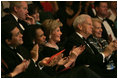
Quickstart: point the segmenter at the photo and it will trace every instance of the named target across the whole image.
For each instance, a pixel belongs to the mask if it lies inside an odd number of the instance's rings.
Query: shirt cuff
[[[105,61],[105,55],[102,53],[101,53],[103,57],[103,64]]]
[[[33,61],[35,65],[36,68],[37,66],[35,60],[32,58]]]
[[[38,65],[39,69],[41,70],[45,67],[41,65],[40,64],[41,60],[40,62],[39,60]]]

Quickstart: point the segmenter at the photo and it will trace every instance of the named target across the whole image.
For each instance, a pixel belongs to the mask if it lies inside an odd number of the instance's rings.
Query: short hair
[[[48,39],[50,34],[57,28],[63,26],[63,24],[57,19],[58,20],[50,19],[45,19],[47,20],[43,21],[42,26],[43,24],[45,32],[46,36],[47,40]]]
[[[101,2],[109,3],[106,1],[95,1],[94,5],[96,6],[94,7],[99,7]]]
[[[10,10],[11,12],[14,11],[14,10],[15,5],[17,7],[21,7],[21,2],[23,1],[10,1]]]
[[[11,31],[16,27],[18,26],[16,24],[12,22],[7,21],[1,24],[1,32],[2,44],[4,42],[5,44],[5,40],[8,39],[12,39],[12,35]]]
[[[23,45],[29,50],[31,50],[34,45],[33,42],[33,40],[37,39],[36,38],[36,30],[39,29],[43,30],[43,26],[41,25],[36,24],[32,25],[29,25],[27,29],[24,31],[23,36],[23,41],[24,41]]]
[[[33,4],[29,4],[28,7],[28,11],[29,13],[27,14],[31,15],[35,14],[36,9],[39,13],[39,9],[38,6],[37,6]]]
[[[79,24],[83,24],[85,22],[87,18],[92,18],[88,15],[86,14],[82,14],[78,16],[77,16],[74,21],[73,24],[74,29],[76,30],[78,25]]]

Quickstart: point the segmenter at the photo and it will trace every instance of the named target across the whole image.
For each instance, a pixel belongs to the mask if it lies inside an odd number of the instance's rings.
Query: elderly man
[[[107,57],[111,54],[113,53],[111,52],[117,49],[111,50],[109,49],[113,46],[111,45],[109,45],[105,50],[103,53],[99,53],[96,49],[93,49],[93,46],[87,42],[87,38],[92,34],[92,27],[93,29],[91,17],[87,15],[83,14],[79,16],[74,20],[74,21],[73,25],[75,29],[76,32],[72,34],[68,40],[66,48],[68,52],[69,51],[73,48],[71,47],[75,46],[86,45],[86,48],[82,54],[78,56],[77,60],[76,61],[76,65],[84,65],[90,68],[103,77],[108,77],[108,73],[106,73],[105,66],[104,67],[105,57]]]
[[[15,22],[13,23],[17,24],[17,26],[20,30],[22,32],[27,28],[28,24],[33,24],[34,23],[34,19],[30,16],[29,17],[28,12],[27,8],[28,10],[27,2],[23,1],[11,1],[10,4],[10,8],[11,14],[7,15],[2,18],[2,23],[8,21]]]

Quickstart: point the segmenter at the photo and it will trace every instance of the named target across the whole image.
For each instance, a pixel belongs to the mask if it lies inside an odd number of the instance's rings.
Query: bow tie
[[[107,20],[106,19],[106,18],[102,20],[102,22]]]

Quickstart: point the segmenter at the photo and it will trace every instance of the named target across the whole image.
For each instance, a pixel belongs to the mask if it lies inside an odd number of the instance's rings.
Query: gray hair
[[[23,1],[9,1],[10,3],[10,10],[13,11],[14,11],[14,7],[21,7],[22,6],[21,3]]]
[[[77,16],[74,21],[73,24],[74,29],[76,30],[78,25],[79,24],[83,24],[85,22],[87,18],[92,18],[88,15],[86,14],[82,14],[78,16]]]

